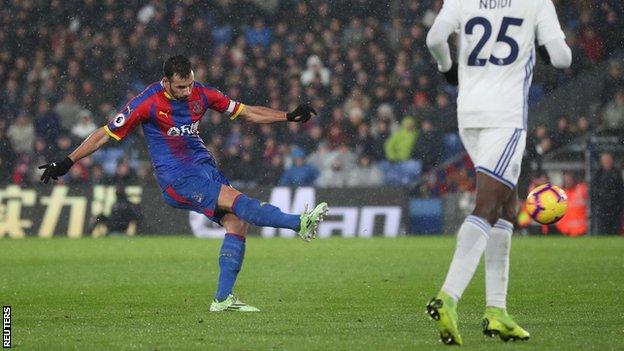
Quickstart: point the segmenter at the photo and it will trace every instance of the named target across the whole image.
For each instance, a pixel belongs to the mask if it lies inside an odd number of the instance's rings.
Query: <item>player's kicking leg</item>
[[[492,337],[499,336],[503,341],[514,340],[528,340],[530,336],[528,332],[522,328],[506,313],[506,301],[509,273],[509,259],[514,218],[517,216],[518,202],[517,187],[503,205],[501,216],[490,231],[490,236],[485,251],[486,293],[486,308],[483,320],[483,334]]]
[[[221,224],[226,228],[226,234],[220,251],[219,262],[220,271],[215,298],[210,307],[211,312],[229,311],[248,312],[256,312],[260,310],[239,300],[232,292],[237,276],[241,269],[244,257],[245,249],[245,241],[247,230],[247,224],[232,214],[227,213],[221,219]]]
[[[305,241],[309,241],[316,237],[316,232],[320,223],[328,210],[328,205],[324,202],[320,203],[310,212],[305,211],[300,215],[296,215],[284,213],[277,207],[267,203],[263,203],[256,199],[250,198],[230,186],[223,185],[220,192],[218,202],[219,209],[234,213],[239,218],[250,224],[263,227],[288,228],[298,233],[299,237]]]
[[[426,313],[435,321],[442,342],[448,345],[462,345],[462,340],[458,328],[458,319],[456,309],[457,303],[474,274],[487,243],[492,224],[496,223],[504,201],[511,195],[511,188],[485,174],[477,172],[477,194],[476,205],[471,215],[467,217],[458,231],[456,249],[445,281],[438,295],[429,302]]]
[[[220,222],[226,229],[226,234],[221,249],[219,261],[220,271],[217,290],[215,298],[210,307],[211,312],[225,311],[256,312],[260,310],[243,302],[232,293],[237,276],[241,269],[245,250],[245,236],[247,232],[247,222],[259,226],[268,226],[280,228],[289,228],[297,232],[303,240],[309,241],[315,237],[318,226],[328,209],[326,203],[320,203],[311,213],[306,211],[300,216],[283,213],[279,208],[248,197],[228,185],[222,185],[218,200],[218,210],[229,212],[221,218]]]

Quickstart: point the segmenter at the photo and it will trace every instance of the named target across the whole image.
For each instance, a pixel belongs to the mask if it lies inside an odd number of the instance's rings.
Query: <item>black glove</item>
[[[458,86],[458,65],[457,63],[453,63],[451,67],[447,72],[443,72],[443,73],[448,84],[452,85],[453,86]]]
[[[543,60],[545,64],[549,65],[551,64],[551,60],[548,52],[545,46],[537,46],[537,51],[542,60]]]
[[[47,184],[50,179],[58,180],[58,178],[66,174],[74,163],[68,156],[63,161],[51,163],[39,166],[38,169],[44,169],[43,173],[40,180]]]
[[[286,113],[287,120],[293,122],[299,122],[304,123],[308,121],[312,116],[312,114],[317,115],[317,112],[308,104],[300,104],[296,109],[291,112]]]

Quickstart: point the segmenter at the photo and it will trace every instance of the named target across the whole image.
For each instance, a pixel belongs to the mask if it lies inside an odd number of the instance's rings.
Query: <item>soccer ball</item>
[[[527,211],[533,220],[539,223],[547,225],[556,223],[558,221],[565,215],[568,207],[567,196],[564,190],[555,185],[548,183],[546,183],[535,188],[529,193],[526,204]]]

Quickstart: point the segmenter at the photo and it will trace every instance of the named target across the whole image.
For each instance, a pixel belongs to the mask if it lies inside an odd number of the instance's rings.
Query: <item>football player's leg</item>
[[[442,341],[449,345],[456,344],[461,345],[462,341],[458,328],[458,321],[456,305],[473,276],[487,244],[489,232],[493,223],[498,217],[502,204],[501,199],[505,199],[509,196],[510,190],[507,186],[482,173],[477,173],[477,197],[475,209],[471,215],[467,217],[458,231],[456,249],[446,278],[441,290],[436,298],[432,299],[427,306],[427,313],[434,319]]]
[[[245,252],[245,236],[247,232],[247,224],[232,214],[225,214],[221,220],[221,224],[225,227],[226,231],[225,237],[222,244],[219,257],[219,263],[220,271],[215,299],[218,301],[223,301],[231,294],[238,274],[242,266]]]
[[[443,286],[442,290],[456,301],[460,299],[465,289],[472,278],[486,246],[492,225],[497,221],[503,203],[503,199],[507,199],[511,193],[511,189],[502,183],[483,173],[477,172],[477,196],[475,208],[471,215],[467,217],[458,232],[456,248],[450,268]]]
[[[248,197],[230,186],[222,185],[218,200],[218,209],[228,211],[233,213],[241,219],[251,224],[258,226],[264,226],[280,228],[289,228],[295,231],[299,230],[300,219],[298,215],[287,214],[283,212],[277,207],[267,203],[263,203],[259,200]]]
[[[277,207],[267,203],[263,203],[256,199],[250,198],[230,186],[222,185],[218,200],[218,209],[231,212],[243,220],[251,224],[258,226],[265,226],[279,228],[288,228],[298,232],[304,240],[308,240],[312,238],[319,222],[323,220],[323,216],[327,211],[327,204],[323,203],[319,204],[312,212],[299,215],[288,214],[283,212]]]
[[[492,228],[485,252],[486,288],[486,309],[482,324],[484,334],[493,337],[497,335],[504,340],[526,340],[530,337],[529,333],[518,325],[508,314],[506,310],[506,301],[509,273],[509,258],[514,219],[517,215],[518,205],[517,189],[516,188],[503,205],[500,218]]]
[[[237,276],[241,269],[245,252],[245,237],[247,230],[247,224],[232,214],[228,213],[221,217],[220,222],[226,229],[226,234],[220,251],[219,262],[220,271],[216,295],[210,307],[211,312],[231,311],[246,312],[258,312],[258,309],[245,303],[238,299],[232,292]]]
[[[517,187],[510,195],[502,206],[501,215],[490,231],[485,253],[486,297],[486,306],[504,308],[506,307],[506,301],[509,270],[509,259],[514,220],[517,215],[518,203]]]

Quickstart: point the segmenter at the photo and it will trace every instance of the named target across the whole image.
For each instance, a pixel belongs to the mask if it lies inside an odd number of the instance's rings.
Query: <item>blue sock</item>
[[[237,276],[241,269],[245,251],[245,237],[240,235],[226,233],[220,252],[219,260],[220,272],[218,282],[217,290],[215,298],[219,301],[225,300],[232,292]]]
[[[287,214],[283,212],[277,207],[267,203],[262,203],[258,200],[250,198],[244,195],[239,195],[235,200],[232,209],[233,213],[241,219],[251,224],[264,227],[287,228],[297,231],[300,229],[300,217],[297,215]]]

